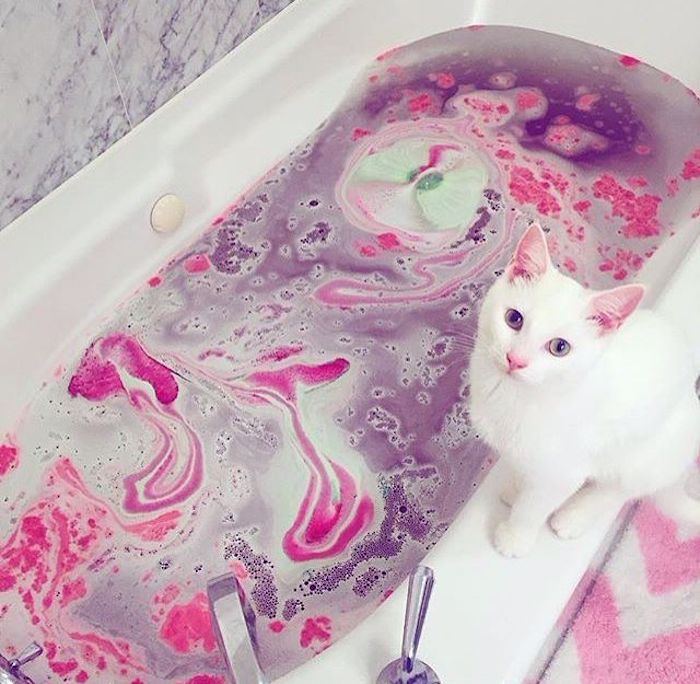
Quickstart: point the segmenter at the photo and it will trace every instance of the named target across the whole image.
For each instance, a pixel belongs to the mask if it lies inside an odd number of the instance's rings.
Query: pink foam
[[[451,73],[447,72],[442,72],[437,75],[436,83],[440,88],[444,89],[448,89],[453,87],[456,83],[456,79]]]
[[[533,90],[522,90],[516,97],[516,105],[518,110],[521,111],[541,107],[543,99],[541,95]]]
[[[282,621],[276,620],[269,623],[268,626],[271,631],[275,633],[280,633],[285,629],[286,625]]]
[[[0,444],[0,478],[6,475],[17,467],[19,463],[19,451],[13,444]]]
[[[624,236],[630,238],[640,238],[658,235],[661,227],[657,216],[662,200],[660,196],[648,194],[637,195],[633,190],[626,188],[610,174],[602,174],[592,185],[594,196],[607,202],[611,207],[613,216],[621,217],[625,222],[622,229]]]
[[[326,616],[319,616],[314,618],[307,618],[300,635],[300,645],[304,648],[309,648],[316,640],[324,644],[330,640],[332,632],[332,626],[331,619]]]
[[[216,647],[216,642],[212,627],[212,621],[207,598],[204,593],[198,593],[187,604],[177,604],[170,609],[160,629],[160,638],[174,650],[179,653],[190,653],[200,649],[207,653],[214,651]]]
[[[629,68],[634,67],[641,63],[639,59],[629,55],[621,55],[619,58],[619,62],[624,66]]]
[[[408,107],[411,112],[417,113],[429,110],[435,106],[435,102],[432,96],[427,93],[423,93],[412,98],[408,102]]]
[[[681,173],[683,179],[688,180],[700,178],[700,147],[692,153],[684,163],[683,169]]]
[[[351,137],[352,141],[356,141],[371,134],[370,130],[365,128],[361,128],[357,127],[358,128],[354,128]]]
[[[130,655],[128,644],[117,644],[98,634],[66,629],[70,623],[62,625],[62,612],[68,605],[84,600],[90,593],[91,567],[112,545],[110,540],[113,535],[113,518],[107,507],[94,496],[84,496],[82,484],[75,469],[67,459],[60,459],[46,474],[42,496],[29,506],[12,534],[0,544],[0,592],[14,591],[20,598],[30,624],[40,625],[45,639],[47,662],[55,673],[61,675],[76,673],[76,678],[91,668],[82,666],[99,659],[103,664],[100,669],[107,669],[107,658],[115,659],[123,670],[127,667],[142,671],[142,664]],[[75,643],[69,650],[59,646],[67,635]]]
[[[431,168],[435,168],[440,162],[445,152],[452,150],[455,151],[459,151],[459,147],[455,145],[445,144],[432,145],[429,149],[429,156],[427,164],[423,165],[418,169],[421,173]]]
[[[293,427],[311,474],[301,505],[292,525],[283,537],[283,548],[288,557],[298,562],[335,556],[344,551],[355,538],[368,527],[374,517],[374,504],[372,498],[360,492],[358,485],[346,469],[322,457],[304,431],[297,411],[290,406]],[[338,494],[334,496],[331,478],[336,479]]]
[[[459,275],[439,285],[432,268],[442,265],[461,265],[473,252],[475,248],[470,246],[460,251],[450,252],[425,257],[417,261],[412,270],[419,283],[412,287],[404,288],[397,294],[388,293],[385,287],[345,278],[328,281],[314,291],[314,298],[329,306],[348,307],[361,304],[376,305],[400,304],[435,301],[448,296],[467,281],[476,277],[489,268],[500,258],[505,245],[509,243],[513,233],[514,219],[508,216],[505,229],[502,233],[498,244],[493,247],[492,251],[477,262],[472,268],[463,270]]]
[[[88,348],[77,370],[70,381],[68,390],[72,397],[80,395],[92,401],[100,401],[125,391],[119,372],[118,367],[122,368],[132,377],[146,381],[153,389],[158,400],[164,404],[172,403],[178,396],[178,385],[171,370],[148,355],[140,344],[135,338],[120,333],[116,333],[99,339]]]
[[[593,107],[601,100],[601,95],[597,93],[585,93],[578,98],[575,105],[578,110],[588,112],[592,111]]]
[[[211,265],[208,255],[203,253],[201,254],[193,254],[184,261],[184,267],[187,272],[192,274],[206,271],[210,269]]]
[[[359,252],[362,256],[367,257],[374,257],[377,253],[377,249],[371,245],[361,245],[359,248]]]
[[[591,150],[602,151],[608,148],[609,142],[605,137],[576,124],[565,122],[560,123],[554,122],[547,127],[543,141],[546,146],[565,157],[573,157],[581,155]]]
[[[558,215],[561,210],[561,206],[558,201],[548,190],[542,181],[538,180],[530,169],[519,166],[514,166],[511,170],[510,174],[509,189],[514,199],[521,204],[530,204],[534,206],[538,212],[546,216],[551,215]]]
[[[377,234],[377,240],[380,246],[384,249],[389,250],[396,249],[401,247],[401,243],[398,237],[394,233],[388,232]]]

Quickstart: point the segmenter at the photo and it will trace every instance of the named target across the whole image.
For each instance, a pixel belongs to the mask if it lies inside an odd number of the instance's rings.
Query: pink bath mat
[[[527,684],[700,684],[700,530],[665,516],[648,500],[626,511],[592,569],[586,574],[568,604],[527,680]]]

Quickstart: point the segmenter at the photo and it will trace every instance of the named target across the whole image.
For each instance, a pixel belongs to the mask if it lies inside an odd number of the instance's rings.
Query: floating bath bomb
[[[338,196],[348,218],[361,228],[379,234],[389,231],[399,232],[406,242],[419,249],[433,250],[455,241],[475,220],[489,177],[486,165],[471,147],[450,137],[399,138],[379,149],[370,147],[351,167],[339,185]]]
[[[426,220],[438,230],[448,230],[456,228],[465,223],[465,218],[472,219],[480,202],[485,185],[486,177],[479,169],[472,168],[461,168],[450,172],[431,171],[420,177],[416,183],[416,200]]]

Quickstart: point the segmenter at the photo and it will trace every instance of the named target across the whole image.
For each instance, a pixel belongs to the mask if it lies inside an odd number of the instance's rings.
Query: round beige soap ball
[[[185,205],[182,199],[176,195],[172,194],[166,194],[157,200],[153,206],[151,211],[150,222],[153,229],[158,232],[164,233],[173,231],[180,227],[183,221],[185,210]]]

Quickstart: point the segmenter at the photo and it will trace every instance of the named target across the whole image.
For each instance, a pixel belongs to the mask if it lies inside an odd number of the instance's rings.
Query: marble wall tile
[[[129,130],[128,118],[90,0],[0,0],[0,228],[6,225],[103,151]]]
[[[130,130],[293,0],[0,0],[0,230]]]
[[[127,107],[130,118],[134,124],[141,121],[212,65],[293,0],[192,0],[186,1],[160,0],[93,0]]]

